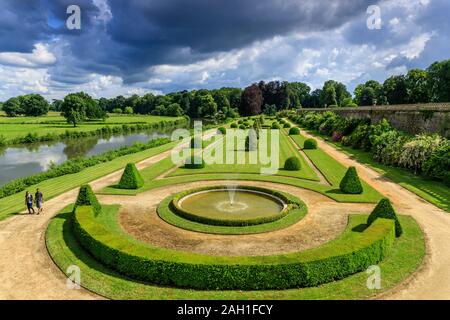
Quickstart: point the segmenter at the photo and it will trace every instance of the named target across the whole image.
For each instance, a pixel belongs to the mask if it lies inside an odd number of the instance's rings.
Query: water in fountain
[[[230,205],[233,206],[235,202],[235,197],[237,186],[237,184],[230,184],[232,183],[228,184],[227,183],[226,188],[227,188],[230,202]]]

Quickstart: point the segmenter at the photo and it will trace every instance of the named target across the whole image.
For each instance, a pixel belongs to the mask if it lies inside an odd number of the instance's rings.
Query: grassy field
[[[368,275],[364,272],[353,275],[341,280],[316,287],[284,290],[247,291],[238,290],[219,291],[195,290],[157,286],[133,281],[125,278],[99,263],[90,255],[82,249],[72,234],[69,222],[72,208],[68,207],[52,220],[46,233],[46,244],[50,254],[55,262],[64,273],[70,265],[77,265],[81,270],[83,276],[82,285],[86,288],[99,294],[112,299],[222,299],[226,300],[241,299],[358,299],[370,297],[381,291],[368,289],[366,283]],[[421,263],[425,253],[425,244],[423,235],[419,227],[413,219],[402,215],[400,220],[405,231],[404,237],[397,239],[389,256],[380,264],[382,279],[382,291],[392,287],[412,274]],[[340,237],[344,237],[353,232],[356,226],[362,226],[368,217],[364,215],[352,215],[346,230]],[[102,223],[117,231],[117,223],[111,219]],[[110,212],[118,211],[116,207],[109,207]],[[111,217],[110,213],[102,216]]]
[[[450,188],[446,186],[442,183],[437,181],[428,180],[421,176],[416,175],[409,171],[401,168],[393,167],[384,165],[373,160],[371,153],[344,146],[340,143],[330,141],[328,137],[322,135],[316,132],[308,132],[324,139],[328,143],[334,146],[338,150],[345,153],[358,162],[366,165],[378,172],[388,179],[400,185],[406,189],[414,193],[425,200],[450,213]]]
[[[15,138],[24,136],[30,133],[42,136],[50,133],[55,134],[61,134],[67,131],[88,132],[107,126],[113,127],[125,124],[138,124],[153,123],[165,120],[174,120],[174,117],[167,117],[140,115],[122,115],[110,114],[108,118],[104,121],[88,121],[81,124],[74,128],[73,125],[67,123],[67,122],[58,112],[50,112],[47,116],[41,117],[14,117],[10,118],[0,114],[0,136],[2,135],[8,140]]]

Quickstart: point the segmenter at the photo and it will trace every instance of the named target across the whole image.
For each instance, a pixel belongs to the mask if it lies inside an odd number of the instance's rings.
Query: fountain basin
[[[207,224],[222,226],[246,226],[272,222],[281,218],[288,212],[288,200],[281,194],[275,191],[261,188],[242,186],[238,186],[231,188],[224,186],[196,190],[184,193],[179,196],[174,198],[171,204],[172,210],[182,217],[190,220]]]

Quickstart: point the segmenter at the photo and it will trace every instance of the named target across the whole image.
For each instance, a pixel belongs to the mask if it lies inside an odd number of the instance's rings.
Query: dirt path
[[[67,288],[65,277],[52,262],[45,249],[44,235],[46,227],[50,219],[59,211],[68,204],[73,202],[78,190],[73,190],[48,201],[45,205],[46,211],[40,216],[19,215],[0,222],[0,299],[99,299],[99,297],[83,289],[73,290]],[[383,194],[391,198],[399,212],[413,216],[419,223],[423,229],[428,239],[428,257],[427,262],[420,272],[411,280],[388,293],[383,294],[382,298],[395,299],[450,299],[450,214],[446,213],[421,199],[414,194],[393,183],[386,180],[378,173],[356,162],[319,139],[319,146],[343,164],[356,166],[361,176],[371,185]],[[120,178],[122,171],[118,171],[91,183],[95,191],[115,182]],[[170,155],[168,151],[139,163],[137,168],[142,169]]]
[[[415,274],[412,278],[392,290],[381,295],[380,298],[387,299],[450,299],[450,214],[436,207],[409,191],[385,178],[379,173],[355,161],[345,154],[339,151],[321,139],[314,137],[302,130],[302,134],[306,136],[315,138],[318,142],[320,147],[338,161],[347,166],[355,166],[360,176],[369,184],[391,200],[399,213],[412,216],[417,221],[424,232],[427,240],[427,256],[421,270]]]

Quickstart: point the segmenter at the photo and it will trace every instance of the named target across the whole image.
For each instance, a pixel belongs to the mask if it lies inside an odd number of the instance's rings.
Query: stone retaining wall
[[[373,123],[378,123],[384,118],[388,120],[395,128],[412,134],[427,133],[438,133],[450,139],[450,103],[440,103],[438,104],[406,105],[376,106],[372,107],[344,108],[310,109],[300,109],[299,112],[312,112],[310,111],[321,112],[332,111],[346,118],[357,118],[370,117]]]

